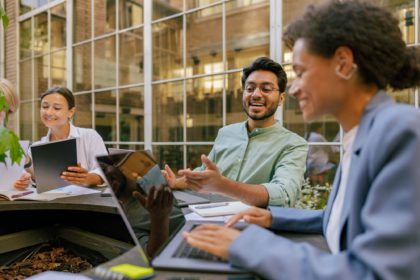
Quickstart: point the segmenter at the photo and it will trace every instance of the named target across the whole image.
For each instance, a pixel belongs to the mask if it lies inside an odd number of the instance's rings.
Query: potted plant
[[[19,143],[19,139],[14,132],[7,128],[9,111],[7,102],[4,94],[0,89],[0,113],[5,111],[5,117],[0,123],[0,163],[6,164],[6,157],[10,156],[12,164],[16,162],[20,162],[24,154],[24,152]],[[8,26],[9,20],[4,9],[0,5],[0,20],[2,23],[5,30]]]

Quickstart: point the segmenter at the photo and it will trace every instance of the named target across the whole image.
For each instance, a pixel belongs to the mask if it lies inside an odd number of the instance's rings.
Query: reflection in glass
[[[74,47],[73,56],[74,56],[73,61],[73,88],[74,92],[88,90],[92,88],[91,81],[91,43],[87,43]]]
[[[182,12],[183,8],[183,0],[158,0],[160,1],[153,0],[153,4],[152,8],[153,10],[153,15],[152,20],[154,20],[166,17]]]
[[[134,144],[120,144],[119,147],[121,149],[131,150],[133,151],[144,150],[144,145]]]
[[[119,66],[119,81],[120,85],[132,84],[141,83],[144,81],[143,68],[143,28],[139,28],[120,34],[119,59],[120,57]]]
[[[161,80],[180,77],[183,76],[184,71],[183,67],[182,42],[183,38],[182,31],[182,17],[178,17],[173,19],[157,23],[152,25],[152,40],[153,44],[152,48],[153,58],[152,56],[153,66],[153,80]]]
[[[52,51],[56,50],[57,49],[66,47],[66,8],[64,3],[63,3],[51,9],[51,45]]]
[[[20,107],[18,111],[20,115],[19,119],[20,133],[20,139],[25,140],[33,140],[32,137],[32,102],[25,102],[20,104]]]
[[[52,85],[66,85],[66,52],[64,49],[63,51],[59,51],[51,54],[51,81]]]
[[[184,168],[183,165],[184,165],[183,158],[183,152],[184,148],[183,146],[167,145],[153,145],[152,150],[153,148],[153,154],[155,158],[159,165],[159,166],[164,167],[167,163],[175,173],[179,170]]]
[[[413,105],[415,105],[415,92],[414,88],[409,88],[411,89],[406,89],[398,91],[395,91],[391,89],[388,90],[389,95],[397,102],[399,103],[403,103]]]
[[[222,48],[222,5],[217,6],[191,13],[186,15],[186,27],[187,25],[186,36],[187,75],[206,74],[218,73],[224,71]],[[210,15],[214,16],[210,19],[206,19]]]
[[[73,14],[73,25],[74,43],[75,43],[89,39],[92,37],[92,15],[91,6],[92,8],[91,0],[73,0]]]
[[[189,145],[191,146],[187,146],[187,168],[193,169],[197,167],[202,165],[201,158],[201,154],[207,155],[211,152],[212,145],[199,146],[197,145]]]
[[[94,27],[95,31],[94,35],[95,37],[115,31],[116,27],[116,0],[106,0],[108,1],[100,0],[94,0]]]
[[[75,126],[87,128],[92,128],[92,93],[87,93],[89,94],[75,95],[75,100],[76,112],[73,118],[73,123]]]
[[[270,17],[269,4],[269,0],[260,0],[258,1],[231,1],[226,3],[226,39],[227,65],[228,69],[241,69],[250,64],[258,57],[265,56],[269,56],[269,21]],[[245,22],[248,24],[243,24]]]
[[[236,73],[232,73],[227,75],[226,96],[226,124],[231,124],[239,122],[246,120],[246,115],[243,110],[243,104],[242,100],[243,94],[241,83],[242,72],[238,72]]]
[[[37,55],[48,52],[49,50],[48,29],[48,16],[47,12],[42,12],[44,13],[39,14],[34,17],[34,43],[33,47],[34,49],[35,55]]]
[[[32,56],[32,37],[31,30],[32,32],[31,23],[31,18],[20,23],[19,28],[20,26],[20,35],[19,39],[20,45],[20,58],[22,59],[27,58]]]
[[[153,137],[152,141],[156,142],[175,141],[183,141],[183,82],[176,82],[174,83],[167,83],[154,85],[152,90],[153,94],[153,115],[152,119],[153,125]]]
[[[223,82],[224,76],[211,76],[207,77],[187,80],[186,88],[187,100],[187,113],[186,117],[187,137],[187,141],[212,141],[217,137],[217,132],[223,125],[222,113],[223,107],[223,100],[222,96],[223,88]]]
[[[186,0],[186,8],[187,10],[201,7],[209,5],[216,2],[218,2],[221,0]]]
[[[32,72],[32,61],[34,60],[26,60],[24,61],[19,63],[19,95],[21,100],[25,100],[32,99],[32,77],[33,79]]]
[[[41,103],[39,99],[34,102],[35,118],[35,125],[34,130],[35,136],[35,140],[39,140],[48,133],[48,129],[43,123],[41,119],[40,112],[40,105]]]
[[[34,8],[35,9],[43,6],[47,4],[49,0],[33,0]]]
[[[34,69],[34,96],[35,98],[39,98],[42,93],[46,91],[49,87],[49,75],[50,55],[46,55],[44,56],[38,57],[34,59],[35,66]]]
[[[379,0],[380,5],[388,8],[392,12],[399,22],[399,26],[401,30],[403,37],[404,41],[408,44],[414,43],[415,37],[414,35],[415,31],[415,27],[414,23],[415,19],[415,5],[414,0],[403,0],[399,1],[389,0]]]
[[[103,92],[99,92],[95,93],[95,129],[102,137],[104,141],[116,141],[116,91],[107,91]]]
[[[116,87],[116,56],[115,35],[107,38],[95,41],[94,44],[95,48],[94,67],[94,74],[95,88],[99,88]]]
[[[144,102],[143,87],[137,87],[135,88],[121,89],[119,95],[119,101],[120,131],[119,133],[120,137],[120,141],[125,142],[135,142],[144,141]]]
[[[143,24],[143,0],[120,0],[119,3],[119,29],[123,29]]]
[[[31,11],[32,7],[32,0],[20,0],[19,3],[19,14],[21,15],[27,12]]]

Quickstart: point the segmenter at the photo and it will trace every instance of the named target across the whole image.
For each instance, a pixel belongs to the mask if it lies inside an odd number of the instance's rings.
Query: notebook
[[[36,183],[38,193],[49,191],[64,186],[69,185],[69,183],[60,178],[62,172],[66,170],[70,166],[77,166],[77,153],[76,138],[69,139],[45,143],[37,145],[32,145],[31,148],[32,159]]]
[[[159,252],[155,254],[152,259],[152,266],[156,268],[166,269],[198,271],[234,273],[243,273],[244,271],[238,268],[233,267],[227,262],[216,257],[206,252],[193,248],[186,243],[182,237],[182,232],[191,230],[203,222],[197,221],[186,221],[179,208],[174,198],[174,204],[171,211],[169,221],[169,237],[164,243],[159,244],[160,248]],[[123,172],[119,167],[125,155],[117,154],[98,157],[96,157],[102,169],[108,183],[111,187],[112,192],[123,205],[125,220],[130,222],[130,226],[138,238],[142,240],[141,244],[150,237],[150,230],[148,235],[145,239],[144,231],[142,235],[140,224],[147,228],[146,224],[150,224],[150,214],[142,207],[138,207],[139,203],[136,201],[132,204],[124,202],[133,190],[142,190],[129,176],[125,176]],[[133,217],[133,212],[142,217]],[[223,222],[214,222],[212,223],[223,224]],[[160,228],[166,228],[166,224]],[[139,169],[137,173],[142,173]],[[244,223],[240,226],[244,227]]]
[[[6,157],[6,166],[2,163],[0,163],[0,190],[15,190],[14,185],[15,181],[19,179],[22,174],[24,170],[25,159],[24,155],[19,163],[12,164],[10,157]],[[25,153],[28,149],[29,143],[29,141],[19,141],[19,143]]]

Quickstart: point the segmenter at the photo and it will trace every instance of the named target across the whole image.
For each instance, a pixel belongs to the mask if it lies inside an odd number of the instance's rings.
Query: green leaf
[[[3,111],[3,110],[6,106],[6,100],[5,96],[1,90],[0,91],[0,112]]]
[[[4,29],[7,29],[9,24],[9,17],[6,15],[5,14],[2,18],[3,24]]]
[[[19,143],[19,139],[14,132],[4,127],[0,127],[0,163],[6,163],[5,160],[8,154],[10,156],[12,164],[17,163],[19,163],[24,155],[24,152]]]

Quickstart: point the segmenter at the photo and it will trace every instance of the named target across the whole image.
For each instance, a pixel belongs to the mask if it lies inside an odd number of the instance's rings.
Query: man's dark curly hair
[[[241,81],[242,81],[242,87],[244,88],[247,79],[252,72],[259,70],[269,71],[276,75],[278,82],[279,93],[283,93],[284,92],[286,87],[287,81],[287,77],[285,72],[280,64],[267,57],[259,57],[248,66],[243,69],[243,73]]]
[[[395,89],[401,89],[413,87],[420,83],[420,55],[419,48],[411,47],[407,48],[402,38],[397,19],[386,9],[366,1],[354,0],[341,1],[337,0],[331,0],[319,6],[309,6],[302,17],[288,25],[282,39],[290,49],[298,39],[303,39],[307,42],[309,51],[328,59],[333,56],[337,48],[344,46],[348,47],[352,50],[355,62],[358,66],[359,74],[365,84],[375,84],[380,89],[384,89],[389,85]]]

